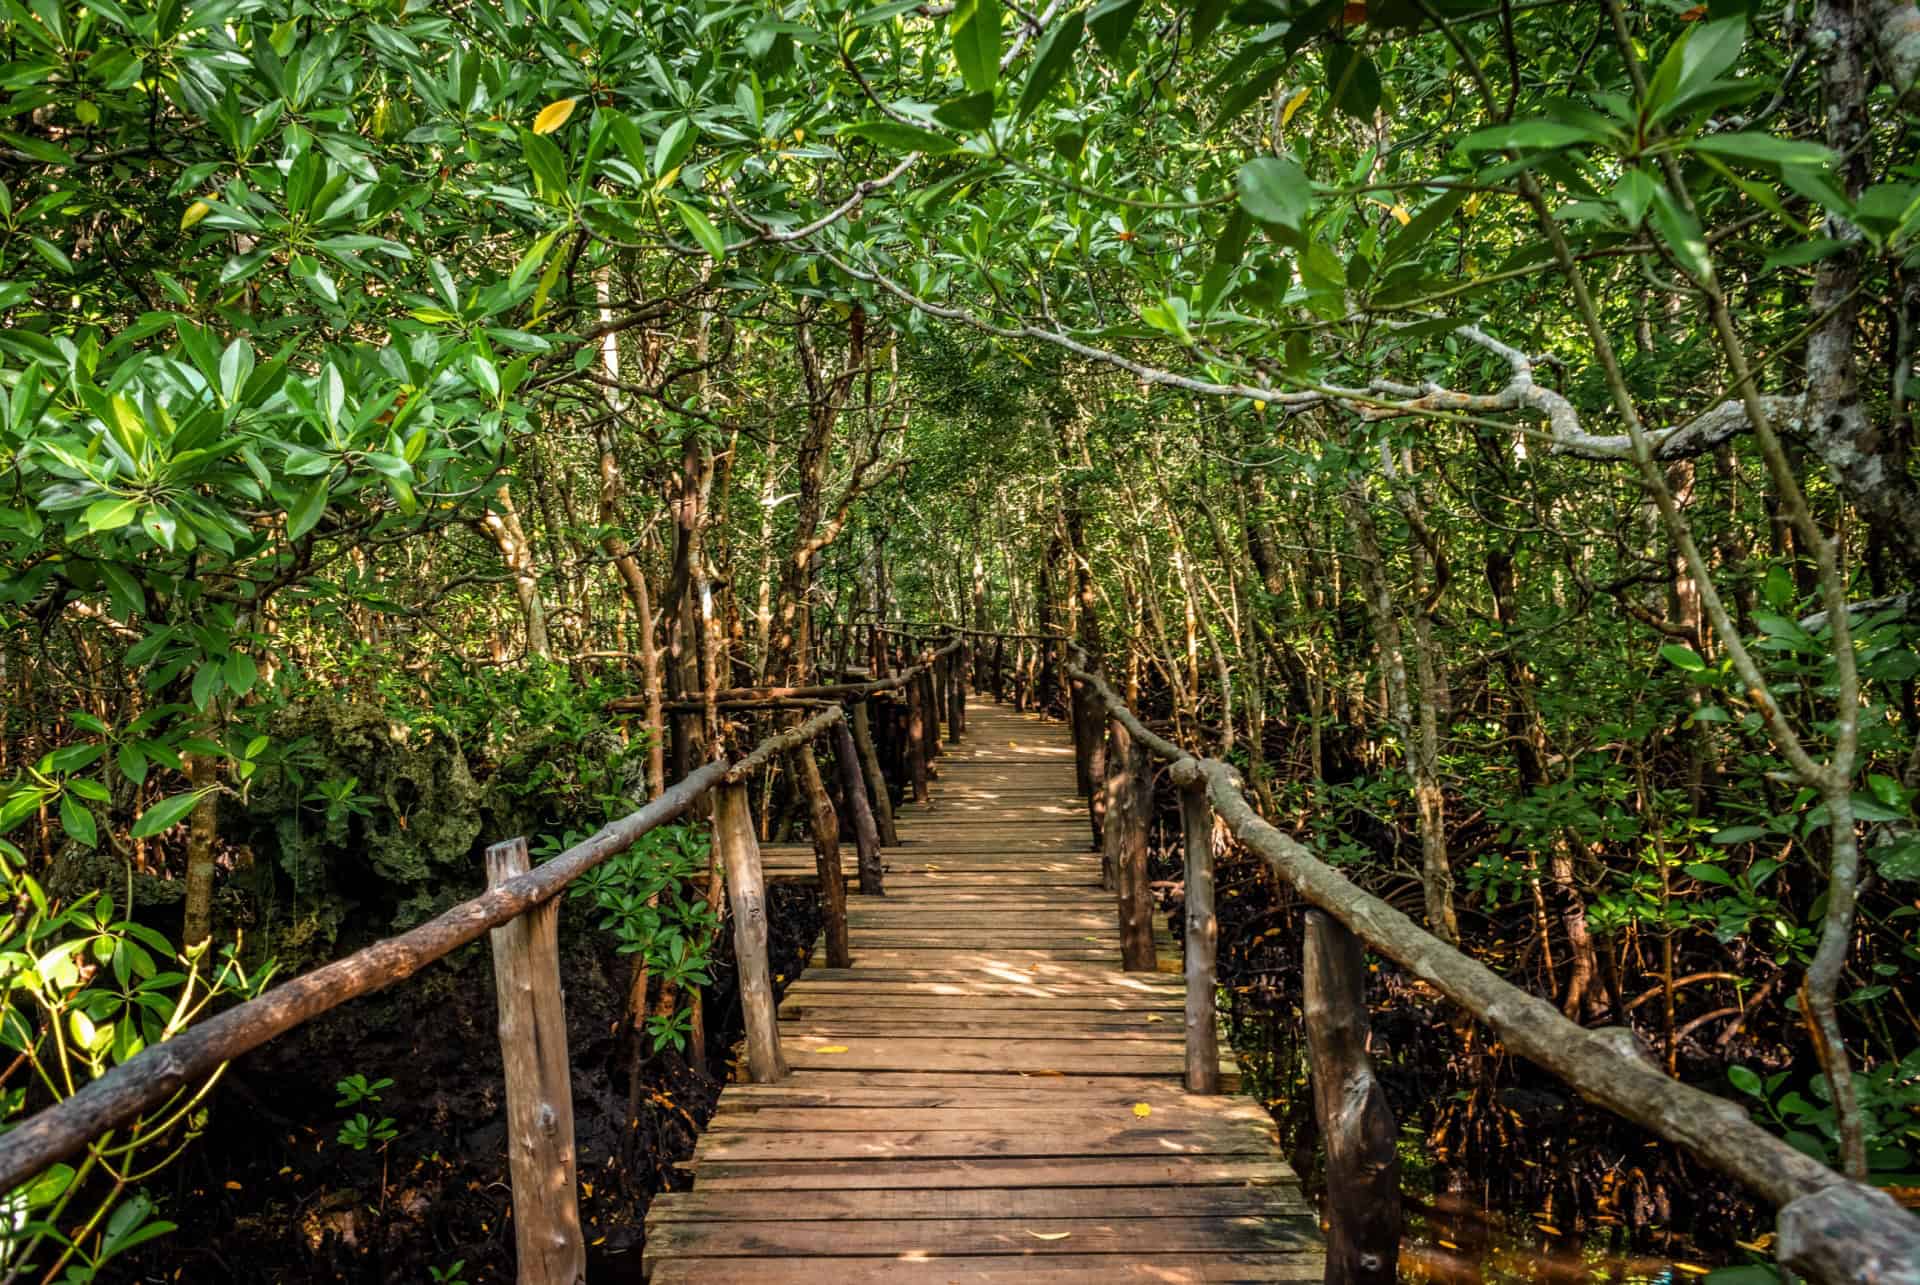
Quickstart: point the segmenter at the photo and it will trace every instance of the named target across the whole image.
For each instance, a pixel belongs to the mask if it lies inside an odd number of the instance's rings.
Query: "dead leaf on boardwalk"
[[[1134,1103],[1132,1110],[1133,1115],[1139,1118],[1146,1118],[1150,1116],[1152,1110],[1150,1104],[1144,1102]]]
[[[810,1051],[820,1054],[837,1054],[849,1052],[848,1046],[842,1045],[823,1045],[815,1048]]]
[[[1028,1230],[1028,1235],[1036,1239],[1044,1241],[1058,1241],[1068,1238],[1073,1234],[1069,1232],[1041,1233]]]
[[[1156,1014],[1148,1014],[1145,1019],[1146,1023],[1160,1023],[1166,1020],[1162,1015]]]

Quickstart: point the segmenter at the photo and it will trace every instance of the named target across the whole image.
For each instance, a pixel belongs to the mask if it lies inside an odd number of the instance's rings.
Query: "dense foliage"
[[[1913,1182],[1920,1055],[1913,991],[1920,693],[1913,614],[1920,503],[1910,457],[1920,201],[1920,13],[1905,1],[1099,0],[637,5],[597,0],[0,0],[0,684],[0,850],[16,907],[3,956],[6,1113],[17,1117],[282,966],[336,954],[469,895],[485,841],[590,829],[748,732],[674,709],[706,690],[834,671],[876,616],[1070,632],[1183,736],[1240,760],[1268,815],[1573,1017],[1635,1026],[1670,1072],[1742,1095],[1800,1147],[1883,1182]],[[668,836],[583,889],[608,948],[634,957],[629,1020],[651,1050],[687,1045],[716,925],[708,848],[693,831]],[[9,1197],[38,1272],[80,1274],[160,1227],[132,1154],[103,1145],[85,1167]],[[1013,656],[1066,712],[1041,647]],[[199,1088],[150,1137],[197,1120]]]

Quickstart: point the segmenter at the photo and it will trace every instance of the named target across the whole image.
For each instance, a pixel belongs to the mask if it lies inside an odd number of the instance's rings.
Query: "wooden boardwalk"
[[[1088,851],[1084,805],[1074,794],[1072,743],[1065,727],[975,699],[965,739],[942,756],[930,806],[900,813],[901,846],[888,849],[885,898],[850,898],[851,969],[808,968],[779,1009],[782,1046],[794,1073],[777,1085],[730,1084],[692,1159],[693,1190],[659,1196],[649,1215],[645,1270],[661,1285],[671,1282],[1227,1281],[1322,1280],[1325,1268],[1319,1232],[1263,1109],[1243,1097],[1188,1095],[1183,1088],[1183,988],[1179,975],[1120,972],[1114,897],[1099,888],[1099,856]],[[768,849],[769,874],[809,872],[811,851]],[[1163,936],[1162,959],[1178,960]]]

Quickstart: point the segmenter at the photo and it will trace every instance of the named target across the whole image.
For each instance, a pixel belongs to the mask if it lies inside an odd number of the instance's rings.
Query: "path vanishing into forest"
[[[887,849],[886,896],[851,898],[852,968],[808,968],[779,1006],[781,1044],[793,1073],[775,1085],[729,1084],[692,1158],[693,1190],[659,1196],[649,1213],[646,1268],[654,1282],[821,1282],[1322,1280],[1321,1234],[1263,1108],[1233,1091],[1238,1072],[1223,1051],[1222,1096],[1190,1095],[1182,1086],[1184,986],[1178,974],[1121,972],[1113,931],[1114,895],[1101,889],[1100,855],[1087,850],[1085,805],[1075,794],[1073,742],[1065,726],[976,697],[969,703],[965,739],[945,749],[929,805],[900,810],[901,846]],[[769,875],[812,875],[812,849],[767,849]],[[1179,958],[1163,937],[1161,958]]]

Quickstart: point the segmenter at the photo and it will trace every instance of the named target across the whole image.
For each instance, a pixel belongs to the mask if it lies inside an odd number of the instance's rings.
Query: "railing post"
[[[997,636],[992,666],[992,682],[993,692],[996,698],[1003,701],[1007,699],[1005,674],[1006,640],[1004,635]]]
[[[1153,930],[1153,901],[1148,879],[1147,844],[1151,805],[1150,766],[1145,748],[1138,745],[1118,718],[1112,719],[1106,766],[1107,807],[1103,839],[1106,866],[1110,868],[1118,898],[1118,917],[1123,970],[1153,972],[1157,967]]]
[[[1396,1281],[1401,1221],[1394,1118],[1367,1054],[1366,969],[1362,942],[1344,926],[1321,910],[1306,913],[1303,1004],[1316,1116],[1327,1151],[1328,1285],[1392,1285]]]
[[[1205,778],[1197,777],[1181,789],[1184,848],[1185,954],[1186,1007],[1185,1020],[1186,1088],[1195,1094],[1219,1093],[1219,1054],[1217,1036],[1216,993],[1217,926],[1213,861],[1213,811],[1206,793]]]
[[[908,767],[911,782],[913,802],[924,807],[928,801],[928,760],[924,687],[917,677],[907,684],[906,732]]]
[[[507,1132],[520,1285],[574,1285],[585,1280],[585,1253],[578,1212],[574,1123],[563,998],[560,983],[557,938],[558,900],[553,898],[490,932],[505,1077]],[[524,837],[489,846],[485,854],[489,888],[530,871],[530,860]]]
[[[966,694],[967,664],[964,648],[949,657],[948,689],[949,711],[949,726],[952,740],[958,741],[964,734]]]
[[[736,963],[747,1046],[749,1074],[755,1083],[772,1083],[784,1077],[788,1070],[781,1052],[768,954],[769,933],[760,852],[754,829],[746,785],[726,782],[716,792],[713,828],[725,873],[733,919]]]
[[[935,691],[930,664],[919,675],[925,756],[930,766],[940,756],[942,749],[940,722],[941,710]]]
[[[879,843],[884,846],[894,846],[899,842],[895,826],[889,791],[873,735],[871,715],[872,698],[861,698],[852,703],[852,734],[864,768],[864,776],[871,791],[871,815],[876,825]]]
[[[863,895],[878,896],[884,892],[878,828],[869,801],[861,759],[848,718],[844,717],[834,725],[834,752],[856,842],[859,889]]]
[[[809,827],[823,903],[828,968],[846,968],[851,966],[848,933],[845,878],[839,850],[839,818],[826,789],[812,745],[806,742],[793,749],[793,758],[809,810]]]

